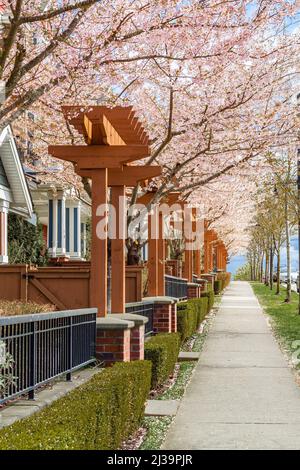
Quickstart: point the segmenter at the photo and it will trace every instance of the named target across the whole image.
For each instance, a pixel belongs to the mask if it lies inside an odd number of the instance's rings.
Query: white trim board
[[[0,136],[0,156],[10,187],[10,191],[0,188],[0,198],[6,200],[11,204],[12,208],[22,208],[28,218],[31,218],[33,213],[33,206],[20,158],[11,128],[8,125],[2,132]]]

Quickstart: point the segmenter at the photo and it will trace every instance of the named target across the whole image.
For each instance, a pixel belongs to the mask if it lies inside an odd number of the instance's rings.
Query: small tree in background
[[[42,225],[39,223],[35,226],[26,221],[21,217],[15,214],[9,214],[8,229],[8,241],[9,263],[12,264],[31,264],[39,266],[45,266],[48,262],[48,255],[46,246],[43,238]]]

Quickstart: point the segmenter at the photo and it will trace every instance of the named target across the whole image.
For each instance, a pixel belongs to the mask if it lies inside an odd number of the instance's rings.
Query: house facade
[[[8,215],[10,212],[20,215],[26,220],[34,222],[34,213],[32,200],[22,165],[11,128],[8,126],[2,132],[0,136],[0,264],[4,264],[8,263]]]
[[[27,221],[36,224],[37,219],[42,225],[44,239],[50,258],[66,258],[72,260],[84,260],[87,252],[87,226],[90,215],[90,209],[89,202],[79,198],[74,188],[64,188],[57,182],[45,184],[39,180],[37,173],[29,169],[23,167],[21,160],[11,128],[7,127],[1,134],[0,139],[0,265],[9,263],[8,250],[8,213],[14,213],[22,217]]]
[[[87,226],[90,215],[90,207],[88,202],[78,198],[74,188],[62,188],[61,186],[53,184],[33,184],[32,181],[30,185],[35,211],[39,220],[43,226],[44,240],[51,258],[68,258],[72,260],[81,260],[85,259],[87,251]]]

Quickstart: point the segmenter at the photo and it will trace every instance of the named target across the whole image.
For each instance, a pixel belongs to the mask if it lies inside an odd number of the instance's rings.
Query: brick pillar
[[[106,366],[111,365],[116,362],[129,362],[131,357],[130,352],[131,331],[135,326],[133,322],[114,319],[104,318],[102,319],[98,319],[97,324],[97,332],[96,355],[97,359],[105,364]]]
[[[189,283],[188,286],[188,299],[196,298],[200,298],[201,296],[201,290],[199,285],[194,283]]]
[[[142,326],[137,326],[131,330],[130,335],[130,359],[131,361],[140,360],[144,360],[144,345],[145,331],[145,327],[144,325]]]
[[[172,331],[172,304],[171,302],[169,303],[162,303],[160,304],[158,303],[154,305],[154,316],[153,320],[154,332],[157,333],[171,333]]]
[[[177,332],[177,304],[175,303],[171,305],[171,332]]]
[[[207,283],[210,284],[213,291],[214,287],[214,280],[215,276],[212,274],[203,274],[202,277],[209,282]]]
[[[203,279],[199,279],[198,282],[200,287],[200,291],[202,292],[206,292],[207,291],[207,287],[208,281]],[[200,294],[201,296],[201,293]]]

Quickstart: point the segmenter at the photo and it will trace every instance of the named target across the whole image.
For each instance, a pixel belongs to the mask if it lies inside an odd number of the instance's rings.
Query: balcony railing
[[[86,309],[66,312],[60,312],[0,318],[0,404],[24,394],[29,394],[29,398],[33,399],[35,389],[61,376],[66,374],[67,380],[71,380],[72,372],[89,364],[95,362],[96,348],[96,325],[97,309]]]
[[[166,292],[166,296],[172,297],[183,300],[188,298],[188,280],[186,279],[166,275],[165,278]]]
[[[145,336],[150,336],[153,332],[153,327],[154,307],[154,303],[150,301],[144,301],[135,303],[127,304],[126,307],[126,313],[134,314],[143,316],[147,318],[148,318],[148,322],[145,326]]]

